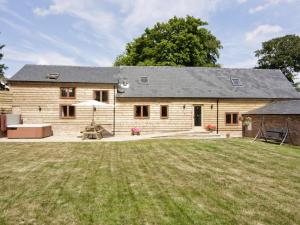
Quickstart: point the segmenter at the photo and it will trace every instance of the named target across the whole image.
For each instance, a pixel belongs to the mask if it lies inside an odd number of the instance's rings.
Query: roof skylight
[[[53,80],[57,80],[59,76],[59,74],[57,73],[51,73],[47,75],[47,79]]]
[[[235,86],[242,86],[242,82],[241,82],[240,78],[231,78],[232,85]]]
[[[149,81],[148,77],[140,77],[140,82],[144,84],[148,84],[149,82]]]

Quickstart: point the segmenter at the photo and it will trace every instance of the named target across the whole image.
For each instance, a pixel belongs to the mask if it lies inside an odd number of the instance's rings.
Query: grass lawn
[[[286,145],[282,146],[258,142],[251,144],[249,139],[231,139],[227,140],[157,140],[117,143],[1,143],[0,150],[0,224],[175,224],[300,224],[300,148]]]

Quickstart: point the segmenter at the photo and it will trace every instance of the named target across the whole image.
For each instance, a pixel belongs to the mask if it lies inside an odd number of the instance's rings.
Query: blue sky
[[[4,63],[10,68],[5,72],[8,77],[12,75],[25,64],[51,64],[97,66],[111,66],[116,56],[123,53],[126,43],[141,34],[146,27],[152,26],[159,21],[165,21],[174,16],[184,16],[188,14],[202,19],[210,23],[207,27],[221,42],[223,47],[219,61],[223,67],[253,67],[257,63],[253,52],[261,47],[261,42],[269,39],[287,34],[295,34],[300,35],[300,0],[163,0],[33,0],[0,0],[0,42],[6,45],[3,51],[4,55]]]

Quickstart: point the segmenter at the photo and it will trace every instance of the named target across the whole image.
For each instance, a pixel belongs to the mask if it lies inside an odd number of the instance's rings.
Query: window
[[[137,118],[149,118],[149,110],[150,112],[149,108],[151,108],[147,105],[136,105],[138,106],[134,106],[134,117]]]
[[[161,105],[160,110],[160,117],[163,119],[167,119],[168,117],[168,106],[166,105]]]
[[[143,84],[148,84],[148,81],[149,83],[148,77],[140,77],[140,82]]]
[[[235,86],[242,86],[242,84],[239,78],[231,78],[232,85]]]
[[[226,113],[226,125],[238,125],[239,121],[238,122],[238,117],[239,113]]]
[[[100,91],[94,91],[94,100],[101,102],[108,102],[108,91],[98,90]]]
[[[75,88],[73,87],[61,87],[60,90],[60,94],[61,98],[75,98]]]
[[[75,106],[67,105],[61,105],[60,108],[60,117],[63,118],[75,118]]]
[[[59,76],[59,74],[57,73],[51,73],[47,75],[47,79],[53,80],[57,80]]]

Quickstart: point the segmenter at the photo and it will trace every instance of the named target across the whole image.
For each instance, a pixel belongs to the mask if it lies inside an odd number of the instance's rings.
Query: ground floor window
[[[100,90],[95,90],[94,93],[94,100],[102,102],[108,102],[108,91]]]
[[[229,112],[231,113],[226,113],[226,125],[238,125],[238,117],[239,113],[235,113]]]
[[[166,105],[161,105],[160,110],[160,117],[163,119],[167,119],[168,117],[168,106]]]
[[[150,110],[150,109],[149,105],[138,105],[134,106],[134,117],[137,118],[149,118]]]
[[[63,118],[75,118],[75,106],[67,105],[61,105],[60,108],[60,117]]]

